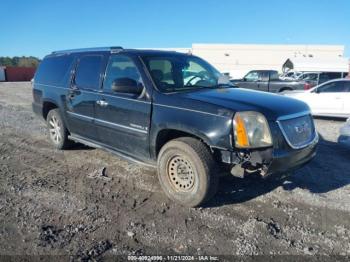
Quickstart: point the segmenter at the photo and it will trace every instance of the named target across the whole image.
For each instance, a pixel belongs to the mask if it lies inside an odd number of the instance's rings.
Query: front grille
[[[278,122],[284,136],[288,143],[291,147],[296,149],[301,148],[309,144],[315,139],[316,133],[314,123],[311,115],[306,115],[298,117],[289,119],[279,120]]]

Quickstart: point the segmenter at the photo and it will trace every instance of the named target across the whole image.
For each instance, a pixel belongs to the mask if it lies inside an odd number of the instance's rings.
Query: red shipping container
[[[5,70],[6,81],[10,82],[23,81],[30,81],[34,76],[36,69],[37,68],[21,67],[6,67]]]

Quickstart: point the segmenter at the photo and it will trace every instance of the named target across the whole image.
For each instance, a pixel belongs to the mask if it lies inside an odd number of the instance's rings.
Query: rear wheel
[[[171,141],[164,145],[159,154],[158,159],[158,175],[161,187],[169,198],[183,205],[191,207],[195,207],[200,205],[211,198],[216,193],[218,184],[219,176],[214,173],[215,162],[209,149],[200,141],[196,139],[188,137],[183,137]]]
[[[283,87],[285,88],[282,88],[278,91],[281,92],[287,91],[291,91],[294,89],[287,87]]]
[[[48,113],[46,121],[47,121],[47,125],[49,134],[49,137],[51,141],[57,149],[64,149],[68,148],[71,144],[71,142],[68,138],[68,131],[64,123],[60,114],[59,109],[55,108],[57,109],[53,109]]]

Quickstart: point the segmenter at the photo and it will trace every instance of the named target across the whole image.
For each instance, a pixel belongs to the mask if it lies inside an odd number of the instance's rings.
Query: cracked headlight
[[[247,111],[245,112],[238,112],[235,114],[233,123],[234,131],[235,146],[239,148],[256,148],[267,147],[272,146],[272,141],[270,129],[266,119],[261,113],[252,111]]]

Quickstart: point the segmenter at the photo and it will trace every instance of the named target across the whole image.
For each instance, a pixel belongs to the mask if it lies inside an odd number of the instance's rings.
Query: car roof
[[[333,79],[326,82],[324,83],[335,82],[342,81],[346,81],[346,82],[350,81],[350,79],[348,78],[339,78],[337,79]]]
[[[139,55],[192,55],[188,53],[184,53],[173,51],[167,50],[145,49],[125,49],[119,46],[115,46],[117,47],[103,47],[89,48],[73,49],[56,51],[52,52],[52,55],[66,54],[77,53],[87,53],[100,52],[121,53],[129,53]]]

